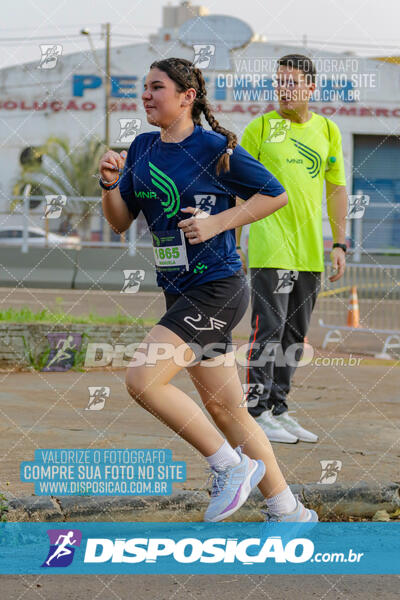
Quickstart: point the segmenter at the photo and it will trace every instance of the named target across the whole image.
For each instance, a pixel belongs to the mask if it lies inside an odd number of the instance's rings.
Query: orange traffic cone
[[[360,327],[359,317],[360,318],[358,297],[357,290],[357,286],[351,286],[351,294],[349,300],[347,319],[347,326],[349,327],[356,328]]]

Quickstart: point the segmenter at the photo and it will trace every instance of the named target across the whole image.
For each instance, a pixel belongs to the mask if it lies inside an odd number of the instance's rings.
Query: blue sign
[[[274,78],[263,75],[247,75],[217,74],[210,87],[211,80],[209,76],[204,78],[209,85],[209,95],[215,101],[226,101],[242,103],[256,102],[261,103],[277,101]],[[354,93],[355,87],[352,81],[346,77],[342,79],[324,79],[311,97],[311,101],[324,102],[342,102],[347,103],[356,102]],[[111,90],[110,94],[112,98],[137,98],[142,92],[142,88],[138,92],[137,83],[139,79],[136,75],[111,76]],[[73,96],[81,97],[85,95],[86,90],[92,90],[101,87],[103,82],[101,76],[89,75],[73,75]]]
[[[136,76],[111,76],[111,87],[110,96],[113,98],[137,98],[136,87],[136,82],[139,78]],[[91,75],[73,75],[73,96],[78,97],[84,97],[86,90],[92,90],[101,87],[103,82],[101,76]],[[123,91],[125,90],[133,90],[131,91]]]
[[[256,523],[137,523],[133,522],[123,523],[62,523],[0,523],[0,574],[44,574],[48,573],[81,574],[179,574],[381,574],[400,574],[400,523]]]
[[[20,467],[20,481],[34,483],[36,495],[68,496],[73,495],[102,495],[106,496],[143,495],[170,495],[173,490],[173,482],[186,482],[186,465],[184,461],[174,461],[170,449],[36,449],[34,461],[22,461]]]

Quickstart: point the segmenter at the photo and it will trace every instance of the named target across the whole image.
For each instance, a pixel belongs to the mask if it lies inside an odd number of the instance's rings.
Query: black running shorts
[[[249,301],[249,289],[244,271],[241,269],[233,275],[222,279],[207,282],[203,284],[189,289],[178,295],[165,292],[167,313],[158,322],[175,333],[192,348],[196,356],[196,361],[209,359],[219,355],[232,351],[232,329],[240,322],[246,311]]]

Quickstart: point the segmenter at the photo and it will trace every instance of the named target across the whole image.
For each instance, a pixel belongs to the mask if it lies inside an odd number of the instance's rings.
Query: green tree
[[[73,214],[78,216],[76,225],[80,231],[82,239],[87,239],[90,231],[90,215],[95,205],[100,206],[101,192],[97,178],[93,176],[98,172],[99,160],[106,150],[104,143],[96,138],[90,138],[85,144],[81,144],[71,147],[69,139],[50,136],[42,146],[37,147],[35,157],[21,166],[21,172],[13,188],[13,196],[22,195],[26,184],[32,184],[31,195],[62,194],[67,196],[67,203],[63,210],[63,216],[70,219]],[[97,197],[98,201],[88,202],[80,202],[68,200],[72,197]],[[13,202],[10,209],[14,209],[16,203]]]

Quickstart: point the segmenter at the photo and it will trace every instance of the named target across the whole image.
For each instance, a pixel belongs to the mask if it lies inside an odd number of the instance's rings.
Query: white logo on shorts
[[[209,317],[209,322],[208,326],[200,327],[196,325],[202,320],[202,315],[198,312],[198,317],[194,318],[195,317],[188,316],[184,317],[184,321],[192,327],[198,331],[211,330],[217,329],[218,330],[222,329],[227,323],[221,320],[217,319],[213,317]]]

